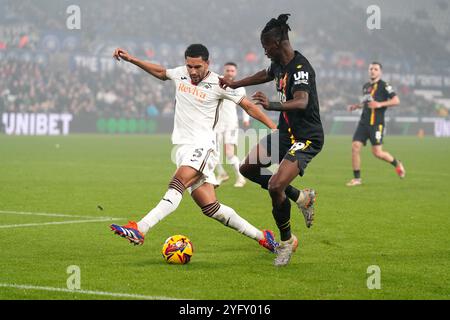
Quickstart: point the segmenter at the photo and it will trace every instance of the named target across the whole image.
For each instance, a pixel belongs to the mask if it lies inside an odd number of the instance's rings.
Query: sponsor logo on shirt
[[[206,93],[198,89],[198,87],[189,85],[184,83],[180,83],[177,89],[178,89],[178,91],[190,94],[201,100],[205,100],[206,98]]]
[[[294,85],[296,85],[303,84],[308,85],[309,73],[304,71],[300,71],[294,74]]]
[[[387,84],[386,87],[386,91],[390,94],[394,91],[392,86],[389,84]]]

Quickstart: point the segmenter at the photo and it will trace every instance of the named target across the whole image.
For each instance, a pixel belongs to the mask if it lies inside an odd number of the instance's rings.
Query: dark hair
[[[233,62],[229,61],[231,62],[227,62],[223,65],[226,66],[235,66],[233,67],[237,68],[237,64],[234,62]]]
[[[382,64],[380,62],[374,61],[370,63],[373,65],[377,65],[381,68],[379,69],[383,69]]]
[[[288,17],[289,19],[290,14],[280,14],[277,19],[273,18],[267,23],[261,33],[261,38],[265,37],[270,36],[274,37],[277,41],[288,40],[289,40],[288,33],[291,30],[289,25],[287,23]]]
[[[186,49],[185,54],[185,58],[189,57],[193,58],[197,57],[201,57],[203,61],[208,61],[209,57],[209,52],[207,48],[204,45],[200,44],[192,44]]]

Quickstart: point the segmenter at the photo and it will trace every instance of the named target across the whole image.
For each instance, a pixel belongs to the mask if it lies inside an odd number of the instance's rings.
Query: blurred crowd
[[[137,0],[126,2],[103,0],[90,1],[80,0],[78,4],[82,10],[82,30],[78,33],[68,31],[66,26],[67,8],[73,2],[66,0],[15,1],[5,0],[0,15],[0,111],[56,112],[87,113],[102,116],[143,117],[173,114],[173,86],[158,81],[143,72],[133,73],[117,68],[93,71],[85,66],[73,66],[72,59],[75,54],[110,57],[112,48],[119,46],[127,48],[135,55],[172,67],[183,63],[182,54],[189,43],[203,42],[210,48],[213,71],[220,72],[222,63],[232,60],[239,64],[240,75],[248,75],[267,67],[269,63],[259,43],[259,33],[270,17],[261,13],[259,0],[217,2],[205,0],[187,1]],[[264,12],[277,12],[294,6],[293,15],[289,22],[291,26],[291,43],[308,57],[317,71],[333,69],[366,74],[368,62],[380,60],[388,72],[403,73],[448,74],[450,70],[448,55],[449,34],[436,33],[430,24],[392,18],[383,19],[383,30],[374,33],[365,28],[354,28],[355,24],[365,26],[367,15],[350,1],[343,3],[330,0],[305,0],[297,4],[287,0],[264,1]],[[345,113],[347,104],[357,102],[361,94],[361,86],[366,79],[336,79],[326,77],[317,79],[322,113],[330,114]],[[434,115],[442,113],[442,107],[413,93],[413,88],[393,83],[402,101],[402,106],[393,110],[392,115]],[[47,34],[54,34],[61,39],[71,39],[58,44]],[[273,87],[265,86],[264,91],[274,93]],[[201,11],[207,7],[207,15]],[[34,58],[43,55],[42,60]],[[367,45],[366,37],[372,45]]]
[[[70,72],[62,70],[52,70],[41,64],[31,62],[1,61],[0,66],[0,111],[15,112],[69,112],[73,114],[88,113],[100,116],[129,117],[140,117],[171,116],[174,111],[174,89],[170,82],[164,83],[154,79],[144,72],[136,74],[124,72],[119,69],[107,72],[92,72],[84,68],[78,68]],[[362,82],[352,81],[333,81],[329,79],[318,79],[318,88],[321,110],[322,114],[345,114],[347,105],[360,101]],[[440,114],[440,107],[434,103],[412,93],[406,85],[395,88],[401,99],[401,107],[391,110],[390,115],[425,115],[432,116]],[[276,98],[274,89],[271,83],[263,89],[272,99]]]
[[[169,89],[147,75],[133,75],[129,73],[117,71],[105,73],[94,73],[86,69],[80,68],[70,72],[66,70],[59,71],[51,70],[40,64],[30,62],[2,61],[0,65],[0,109],[9,112],[69,112],[73,114],[88,113],[93,113],[100,116],[135,117],[156,116],[160,114],[171,114],[173,110],[173,94],[166,93]]]

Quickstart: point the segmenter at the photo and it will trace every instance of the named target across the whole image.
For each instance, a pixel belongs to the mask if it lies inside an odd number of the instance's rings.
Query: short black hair
[[[261,33],[261,38],[265,37],[270,36],[274,37],[277,41],[288,40],[289,40],[288,33],[291,30],[289,25],[287,23],[288,17],[289,19],[290,14],[280,14],[277,19],[273,18],[267,23]]]
[[[235,66],[233,67],[237,68],[237,64],[234,62],[233,62],[229,61],[231,62],[227,62],[223,65],[226,66]]]
[[[377,65],[381,68],[379,69],[383,69],[382,64],[380,62],[374,61],[370,63],[372,64],[370,65]]]
[[[185,52],[185,58],[190,57],[192,58],[201,57],[203,61],[208,61],[209,57],[209,52],[207,48],[204,45],[200,44],[193,44],[189,45]]]

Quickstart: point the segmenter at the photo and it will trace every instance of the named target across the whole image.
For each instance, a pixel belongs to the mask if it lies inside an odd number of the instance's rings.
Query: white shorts
[[[229,129],[218,132],[217,133],[217,137],[218,143],[219,145],[224,144],[238,145],[238,135],[239,129],[237,128],[235,129]]]
[[[195,183],[187,190],[191,193],[196,189],[205,183],[209,183],[214,185],[218,185],[214,172],[214,170],[219,160],[219,155],[215,145],[179,145],[176,154],[176,162],[177,168],[184,166],[188,166],[193,168],[198,171],[202,172],[203,176]]]

